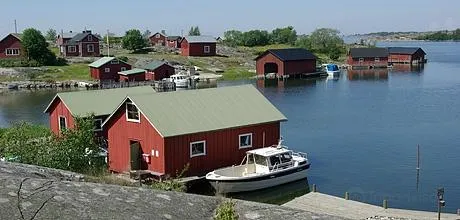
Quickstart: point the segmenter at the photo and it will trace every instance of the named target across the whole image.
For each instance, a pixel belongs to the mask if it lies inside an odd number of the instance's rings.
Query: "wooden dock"
[[[282,206],[320,214],[325,214],[333,216],[339,216],[351,219],[365,219],[371,217],[380,216],[406,219],[429,220],[437,219],[437,213],[433,212],[420,211],[397,209],[390,208],[386,209],[382,207],[345,199],[324,194],[316,192],[311,192],[284,204]],[[460,215],[445,213],[441,213],[441,219],[446,220],[460,220]]]

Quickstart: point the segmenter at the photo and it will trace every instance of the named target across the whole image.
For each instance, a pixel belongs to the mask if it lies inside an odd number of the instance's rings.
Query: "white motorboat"
[[[310,167],[310,163],[307,158],[307,154],[293,151],[282,145],[280,140],[279,145],[247,151],[246,155],[241,164],[236,166],[227,167],[215,170],[207,174],[206,178],[211,184],[217,193],[227,193],[248,191],[252,191],[275,186],[303,179],[307,177],[307,171]]]
[[[190,83],[190,77],[184,74],[174,74],[169,77],[169,80],[175,83],[176,87],[181,88],[188,88],[188,87]]]
[[[335,77],[340,75],[340,67],[339,69],[338,65],[334,64],[323,64],[323,66],[326,72],[329,76],[333,76]]]

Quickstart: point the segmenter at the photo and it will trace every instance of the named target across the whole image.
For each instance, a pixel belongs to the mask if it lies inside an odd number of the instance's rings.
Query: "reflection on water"
[[[248,192],[234,193],[225,195],[226,197],[231,198],[246,200],[252,201],[272,204],[276,204],[280,205],[292,200],[297,197],[304,195],[310,192],[309,188],[308,179],[307,178],[294,182],[293,182],[282,185],[260,190]]]
[[[384,68],[385,69],[371,69],[355,70],[351,70],[351,69],[347,71],[348,79],[348,80],[352,81],[353,80],[380,80],[384,81],[388,80],[388,69]]]
[[[389,70],[392,72],[417,73],[423,73],[423,72],[425,65],[421,64],[422,65],[416,65],[398,64],[394,64],[392,68]]]

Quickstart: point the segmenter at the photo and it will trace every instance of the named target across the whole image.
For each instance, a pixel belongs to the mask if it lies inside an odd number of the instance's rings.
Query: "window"
[[[199,142],[194,142],[190,143],[190,157],[192,157],[206,155],[206,142],[204,141],[197,141]]]
[[[94,45],[92,44],[88,44],[87,47],[87,52],[94,52]]]
[[[375,60],[375,62],[380,62],[380,58],[376,57]]]
[[[239,147],[240,149],[244,148],[248,148],[252,147],[252,133],[247,133],[249,134],[245,134],[239,135]]]
[[[94,131],[102,131],[102,119],[94,119]]]
[[[20,50],[16,48],[10,48],[6,49],[6,55],[12,56],[16,56],[20,54]]]
[[[292,157],[289,153],[285,153],[280,155],[281,162],[282,164],[292,162]]]
[[[108,73],[110,72],[110,68],[105,68],[105,72]]]
[[[125,71],[126,69],[126,67],[121,67],[121,71]]]
[[[134,103],[127,102],[126,105],[126,113],[127,121],[138,122],[140,122],[140,116],[139,112],[137,108]]]
[[[68,52],[73,53],[77,52],[76,51],[76,46],[68,46]]]
[[[92,41],[93,39],[92,40],[92,35],[88,35],[88,41]]]
[[[272,156],[268,159],[270,159],[270,165],[273,166],[277,165],[279,166],[280,164],[280,160],[278,155],[274,155],[276,156]]]
[[[267,166],[267,161],[265,157],[258,155],[254,154],[254,159],[256,164],[259,165]]]
[[[361,63],[364,62],[364,58],[359,58],[359,62]]]
[[[119,64],[119,60],[115,59],[111,61],[111,64]]]
[[[210,46],[204,46],[204,53],[210,53]]]
[[[160,34],[156,34],[156,36],[155,36],[157,39],[160,38]]]
[[[59,130],[62,131],[66,129],[67,128],[66,119],[64,116],[59,116]]]

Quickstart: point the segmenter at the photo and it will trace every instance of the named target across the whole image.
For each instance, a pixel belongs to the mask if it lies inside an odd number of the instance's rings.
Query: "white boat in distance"
[[[336,77],[340,75],[340,67],[339,69],[338,65],[334,64],[324,64],[322,65],[328,75],[331,76]]]
[[[174,82],[176,86],[176,87],[181,88],[188,88],[188,87],[190,83],[190,77],[184,74],[174,74],[169,77],[169,81]]]
[[[298,152],[293,152],[282,145],[281,139],[278,145],[269,147],[252,150],[247,152],[245,157],[240,165],[236,166],[227,167],[215,170],[207,174],[206,178],[211,184],[217,193],[223,194],[228,193],[248,191],[252,191],[275,186],[303,179],[307,177],[307,171],[310,167],[310,163],[307,158],[307,154]]]

